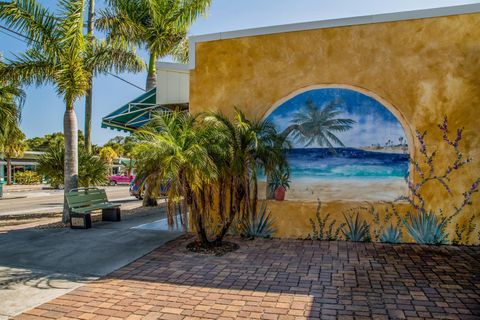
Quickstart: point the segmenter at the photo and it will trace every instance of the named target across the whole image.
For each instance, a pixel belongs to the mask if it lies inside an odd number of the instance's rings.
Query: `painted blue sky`
[[[211,7],[206,16],[198,19],[191,28],[190,33],[195,35],[266,26],[300,22],[402,11],[474,3],[479,0],[338,0],[334,1],[306,0],[244,0],[240,1],[224,0],[213,0]],[[51,84],[37,88],[33,86],[26,88],[27,98],[24,109],[21,127],[28,137],[43,135],[53,132],[62,131],[62,123],[64,107],[62,98],[57,96]],[[94,82],[93,107],[93,133],[92,138],[94,143],[102,144],[120,132],[100,128],[101,117],[113,111],[118,107],[141,94],[141,91],[110,76],[97,76]],[[16,39],[2,30],[0,34],[0,51],[5,57],[9,58],[24,51],[27,46],[20,40]],[[146,72],[135,74],[121,74],[121,76],[144,88]],[[79,129],[84,127],[84,103],[83,99],[77,101],[75,105],[79,122]],[[57,0],[37,0],[52,10],[56,7]],[[105,8],[105,1],[96,1],[95,5],[97,9]],[[141,57],[147,58],[145,51],[140,50]],[[103,36],[97,33],[98,38]]]
[[[349,131],[338,133],[335,135],[348,147],[357,147],[370,146],[374,144],[384,145],[389,139],[397,144],[401,136],[405,142],[405,137],[403,129],[394,115],[380,103],[372,98],[356,91],[344,89],[318,89],[304,92],[283,103],[268,116],[267,120],[272,121],[280,132],[284,130],[287,126],[291,124],[292,116],[297,112],[305,108],[306,100],[312,99],[316,106],[321,108],[329,102],[337,100],[341,101],[337,109],[343,112],[338,118],[349,118],[356,122]],[[300,143],[293,142],[293,147],[304,147]],[[317,145],[312,145],[309,147],[320,147]]]

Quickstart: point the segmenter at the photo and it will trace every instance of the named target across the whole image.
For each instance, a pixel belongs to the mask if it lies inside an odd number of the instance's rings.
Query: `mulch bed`
[[[239,245],[235,243],[226,241],[222,241],[221,243],[217,244],[215,243],[208,247],[204,247],[199,241],[194,241],[187,244],[186,249],[191,252],[195,253],[211,255],[222,256],[230,252],[236,251],[239,247]]]

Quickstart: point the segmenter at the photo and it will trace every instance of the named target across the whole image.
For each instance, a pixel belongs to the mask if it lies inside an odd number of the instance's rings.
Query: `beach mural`
[[[288,188],[285,194],[286,200],[315,200],[319,198],[323,200],[393,200],[408,192],[404,178],[408,173],[408,145],[402,126],[393,114],[384,106],[373,98],[356,91],[337,88],[326,88],[308,91],[300,94],[285,102],[273,111],[267,118],[290,143],[292,148],[286,152],[290,169],[287,181]],[[267,192],[266,179],[262,178],[265,188],[259,187]]]

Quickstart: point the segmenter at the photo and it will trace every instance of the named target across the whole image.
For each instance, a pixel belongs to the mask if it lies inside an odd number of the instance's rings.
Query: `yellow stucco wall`
[[[235,106],[243,110],[249,118],[262,118],[287,98],[308,89],[326,86],[340,86],[357,89],[378,99],[392,111],[402,123],[408,137],[412,156],[418,158],[418,145],[413,143],[412,134],[417,130],[429,132],[427,142],[430,148],[437,149],[441,156],[435,164],[441,169],[453,155],[445,154],[441,136],[436,126],[447,115],[452,128],[464,127],[464,147],[462,151],[474,158],[468,169],[454,176],[454,191],[464,191],[480,174],[480,22],[480,14],[466,14],[455,16],[322,29],[196,43],[196,67],[191,73],[190,86],[190,109],[192,113],[207,111],[220,111],[232,116]],[[297,238],[306,236],[311,230],[308,217],[315,213],[315,203],[290,201],[281,203],[271,203],[272,214],[277,218],[278,231],[276,235]],[[433,183],[426,196],[433,207],[448,209],[461,200],[460,196],[452,197]],[[480,198],[478,194],[473,197],[474,203],[448,229],[452,235],[455,223],[461,223],[475,213],[476,230],[470,236],[469,243],[479,243],[480,219]],[[341,217],[342,210],[352,207],[351,203],[329,203],[328,199],[322,199],[335,216]]]

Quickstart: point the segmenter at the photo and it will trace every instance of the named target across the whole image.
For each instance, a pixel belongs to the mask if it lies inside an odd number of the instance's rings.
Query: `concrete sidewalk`
[[[52,188],[47,184],[26,185],[20,185],[14,184],[10,185],[4,184],[3,187],[3,191],[5,195],[5,193],[16,192],[21,192],[37,190],[52,190]]]
[[[0,316],[8,317],[29,309],[39,304],[43,303],[80,286],[85,282],[107,274],[139,258],[170,240],[175,239],[180,233],[167,231],[132,229],[136,226],[160,220],[166,216],[163,208],[155,208],[141,213],[125,217],[122,222],[103,222],[95,223],[92,229],[85,230],[61,229],[27,229],[0,234]]]

